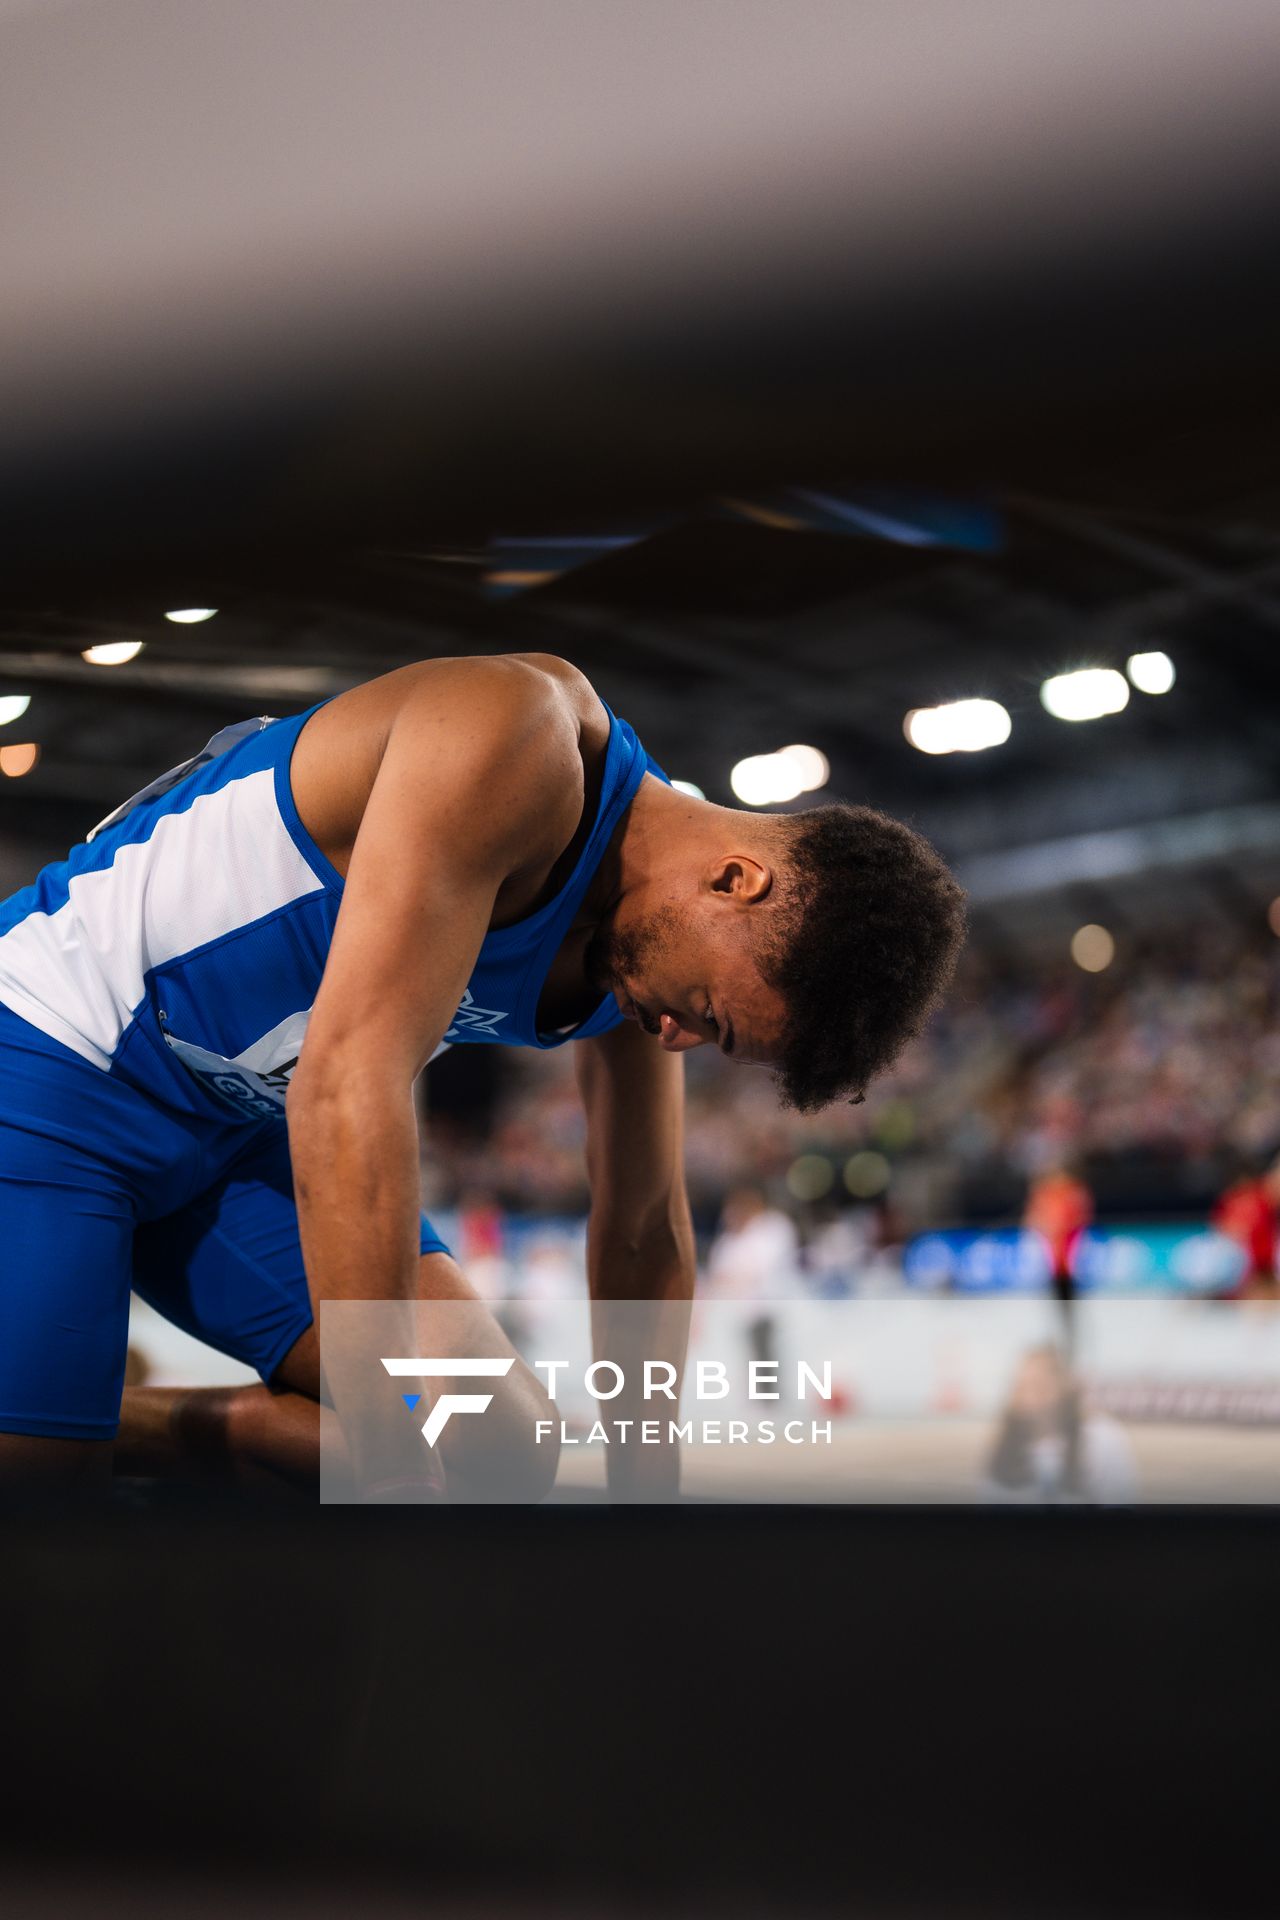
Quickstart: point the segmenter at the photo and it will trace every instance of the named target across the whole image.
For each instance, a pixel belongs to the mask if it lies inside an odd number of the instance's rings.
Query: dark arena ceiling
[[[174,626],[140,593],[103,598],[101,609],[13,610],[4,618],[0,687],[33,695],[19,728],[42,745],[37,770],[0,788],[0,833],[49,851],[228,721],[256,711],[291,711],[402,662],[444,653],[558,651],[578,662],[671,772],[732,805],[728,771],[742,756],[805,740],[828,755],[833,793],[908,813],[978,878],[978,895],[1017,895],[1029,883],[997,855],[1124,827],[1164,832],[1163,853],[1141,842],[1128,868],[1236,860],[1251,874],[1280,840],[1280,700],[1275,661],[1280,609],[1280,511],[1272,499],[1200,504],[1194,513],[1122,512],[1047,497],[984,501],[990,551],[903,544],[901,537],[796,531],[703,512],[506,598],[493,598],[491,552],[365,551],[313,559],[311,590],[200,577],[198,600],[220,610],[203,625]],[[1080,664],[1124,666],[1128,654],[1158,647],[1174,658],[1178,682],[1165,697],[1134,696],[1125,712],[1082,726],[1051,719],[1039,702],[1044,677]],[[975,694],[1000,700],[1014,721],[1009,742],[987,753],[926,757],[907,744],[902,722],[909,709]],[[135,663],[106,669],[84,664],[81,649],[121,637],[146,641]]]
[[[735,9],[728,40],[700,39],[722,7],[644,9],[646,28],[547,4],[541,36],[494,49],[469,10],[387,7],[370,74],[353,81],[339,58],[355,15],[320,0],[334,32],[299,49],[243,4],[191,14],[203,58],[235,96],[253,65],[235,152],[199,95],[181,116],[157,105],[172,77],[152,0],[134,0],[130,60],[105,38],[92,63],[93,9],[71,6],[5,20],[0,89],[15,142],[37,94],[50,138],[9,177],[15,269],[0,292],[0,690],[33,696],[19,728],[42,749],[33,773],[0,783],[0,884],[16,885],[129,792],[246,713],[295,710],[389,667],[434,654],[551,650],[578,662],[671,772],[727,803],[733,762],[799,740],[829,756],[832,792],[908,814],[956,860],[993,928],[1076,908],[1122,879],[1131,897],[1250,905],[1280,890],[1280,478],[1277,474],[1280,164],[1280,21],[1271,7],[1081,7],[1027,29],[1021,8],[879,10],[799,4],[783,37],[774,9]],[[1158,647],[1175,660],[1176,686],[1087,726],[1051,720],[1038,701],[1044,676]],[[1008,707],[1012,737],[995,751],[929,758],[903,737],[909,709],[981,694]],[[335,199],[304,123],[341,103],[345,199]],[[679,90],[660,61],[644,102],[633,96],[665,33],[695,80],[716,53],[716,89]],[[922,112],[934,81],[907,57],[923,36],[947,70],[946,111]],[[81,649],[118,638],[146,643],[131,665],[86,666]],[[386,159],[413,130],[416,173],[409,182]],[[171,625],[166,608],[217,606],[205,625]],[[500,161],[507,198],[485,194]]]

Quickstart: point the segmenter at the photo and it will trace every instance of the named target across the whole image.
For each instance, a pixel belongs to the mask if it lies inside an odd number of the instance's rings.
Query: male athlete
[[[413,1082],[443,1043],[576,1047],[592,1194],[588,1279],[593,1298],[687,1299],[695,1258],[682,1172],[682,1052],[712,1043],[734,1064],[771,1068],[784,1101],[805,1111],[860,1092],[914,1034],[949,979],[962,936],[961,892],[932,848],[902,824],[865,808],[830,806],[787,817],[742,813],[679,794],[574,667],[549,656],[430,660],[396,670],[295,717],[233,728],[194,763],[153,784],[0,909],[0,1475],[106,1476],[117,1440],[123,1466],[221,1458],[246,1471],[315,1472],[322,1392],[315,1306],[331,1299],[475,1299],[420,1207]],[[216,1393],[130,1393],[120,1422],[130,1286],[174,1322],[259,1370],[264,1386]],[[551,1410],[539,1381],[518,1364],[492,1419],[449,1422],[433,1472],[482,1485],[488,1449]],[[357,1490],[378,1499],[375,1434],[343,1432]],[[534,1493],[548,1466],[528,1463]]]

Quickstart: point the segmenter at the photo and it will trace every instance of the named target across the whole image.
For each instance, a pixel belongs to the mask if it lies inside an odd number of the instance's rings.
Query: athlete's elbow
[[[299,1061],[290,1079],[286,1094],[286,1114],[291,1131],[333,1109],[341,1102],[342,1086],[340,1074],[335,1069],[335,1063],[322,1053],[313,1053],[308,1049]]]
[[[303,1055],[293,1075],[286,1096],[286,1115],[292,1140],[310,1134],[352,1129],[365,1132],[412,1117],[412,1078],[393,1061],[352,1054],[343,1048],[330,1048]]]

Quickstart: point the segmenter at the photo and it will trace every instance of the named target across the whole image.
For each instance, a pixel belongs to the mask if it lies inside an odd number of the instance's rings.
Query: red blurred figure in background
[[[1280,1284],[1276,1273],[1277,1224],[1280,1213],[1280,1157],[1263,1172],[1239,1179],[1224,1192],[1212,1215],[1212,1224],[1243,1248],[1247,1263],[1245,1271],[1232,1296],[1244,1299],[1274,1299],[1280,1296]]]

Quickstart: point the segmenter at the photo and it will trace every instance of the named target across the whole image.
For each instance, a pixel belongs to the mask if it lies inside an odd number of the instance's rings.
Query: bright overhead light
[[[31,696],[26,694],[0,696],[0,725],[6,725],[22,717],[27,711],[31,702]]]
[[[752,756],[736,764],[731,773],[730,782],[735,795],[747,805],[762,806],[794,799],[802,792],[812,791],[826,784],[830,772],[828,760],[819,750],[810,746],[797,744],[766,754]]]
[[[701,800],[705,798],[705,794],[701,788],[694,783],[674,778],[671,782],[673,789],[693,798]]]
[[[30,772],[38,762],[40,750],[39,746],[31,741],[0,747],[0,773],[11,778],[19,778]]]
[[[1078,929],[1072,937],[1070,949],[1072,958],[1081,969],[1093,973],[1104,971],[1111,963],[1115,954],[1115,941],[1106,928],[1096,924],[1086,924]]]
[[[1045,681],[1040,690],[1041,703],[1051,715],[1064,721],[1081,722],[1120,712],[1128,705],[1130,688],[1124,676],[1113,668],[1087,668],[1055,676]]]
[[[180,624],[194,624],[203,622],[213,617],[219,609],[208,607],[195,607],[166,612],[164,617],[169,621]]]
[[[144,642],[135,640],[112,643],[103,643],[92,646],[82,651],[81,657],[90,664],[105,666],[113,666],[125,664],[134,659],[142,649]]]
[[[1176,676],[1174,664],[1169,656],[1161,651],[1136,653],[1128,658],[1126,671],[1131,682],[1138,690],[1150,695],[1160,695],[1169,692],[1174,685]]]
[[[988,750],[1006,742],[1011,732],[1011,719],[1006,709],[998,702],[975,698],[910,711],[904,718],[904,730],[907,740],[920,751],[933,755]]]
[[[802,780],[793,763],[781,752],[748,757],[734,765],[730,777],[730,783],[735,796],[749,806],[762,806],[794,799],[804,790]]]
[[[825,755],[812,746],[797,744],[782,748],[778,757],[787,762],[801,782],[800,791],[805,792],[814,791],[826,785],[830,775],[829,763]]]

